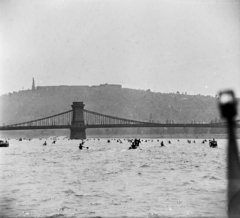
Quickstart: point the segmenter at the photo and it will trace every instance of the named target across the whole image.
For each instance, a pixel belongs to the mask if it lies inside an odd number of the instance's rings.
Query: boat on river
[[[216,148],[217,146],[217,141],[215,141],[214,139],[209,141],[209,146],[213,148]]]
[[[0,147],[9,147],[9,142],[7,141],[0,140]]]

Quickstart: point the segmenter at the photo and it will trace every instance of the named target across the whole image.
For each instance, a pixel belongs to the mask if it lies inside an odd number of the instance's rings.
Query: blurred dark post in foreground
[[[227,120],[228,130],[228,134],[227,163],[227,168],[228,190],[228,217],[232,218],[235,217],[240,217],[240,169],[239,154],[237,144],[235,129],[235,124],[234,119],[237,114],[237,102],[233,91],[228,90],[226,91],[220,92],[219,97],[219,105],[221,116]]]

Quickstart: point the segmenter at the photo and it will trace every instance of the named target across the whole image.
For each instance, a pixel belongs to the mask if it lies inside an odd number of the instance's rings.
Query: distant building
[[[100,84],[100,87],[104,87],[113,88],[122,88],[122,85],[114,84],[109,84],[105,83],[107,84]]]
[[[32,80],[33,78],[32,83],[32,91],[35,91],[36,87],[35,89],[35,82],[33,77]]]
[[[101,85],[85,86],[87,85],[73,86],[62,85],[56,86],[37,86],[37,88],[35,88],[35,85],[34,87],[34,91],[35,89],[38,90],[57,90],[62,91],[67,90],[65,91],[69,90],[68,91],[75,88],[82,88],[86,89],[90,88],[103,89],[113,88],[117,89],[121,89],[122,87],[121,85],[113,84],[99,84]],[[33,84],[34,84],[34,80],[33,79]],[[33,88],[32,89],[33,91]]]
[[[84,88],[86,89],[90,87],[88,86],[73,86],[61,85],[59,86],[37,86],[37,88],[35,89],[40,90],[49,90],[47,91],[53,90],[68,91],[75,88]]]

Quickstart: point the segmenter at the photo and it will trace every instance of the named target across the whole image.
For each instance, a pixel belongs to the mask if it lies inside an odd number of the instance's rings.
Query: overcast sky
[[[215,95],[220,89],[228,87],[236,90],[240,95],[240,0],[234,0],[25,0],[0,0],[0,69],[1,81],[0,94],[31,88],[32,78],[35,78],[36,86],[77,85],[120,84],[124,87],[140,89],[150,89],[154,91],[168,93],[177,91],[192,94]]]

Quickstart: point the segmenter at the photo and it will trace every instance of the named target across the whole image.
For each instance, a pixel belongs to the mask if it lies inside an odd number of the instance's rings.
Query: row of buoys
[[[33,139],[31,138],[19,138],[18,141],[22,141],[25,140],[30,141]],[[55,144],[57,140],[60,140],[57,138],[52,138],[52,139],[54,143]],[[42,138],[39,138],[39,140],[42,140]],[[10,140],[9,138],[8,140]],[[64,138],[64,140],[65,140],[65,139]]]
[[[125,141],[125,140],[131,143],[132,143],[133,139],[110,139],[112,140],[108,139],[107,138],[107,143],[111,143],[111,140],[114,141],[121,143],[123,142],[121,141]],[[154,139],[146,139],[144,140],[142,139],[139,141],[144,142],[154,142]],[[157,139],[157,143],[158,142],[161,140]],[[178,141],[179,143],[179,138]],[[170,140],[169,141],[171,144]]]

